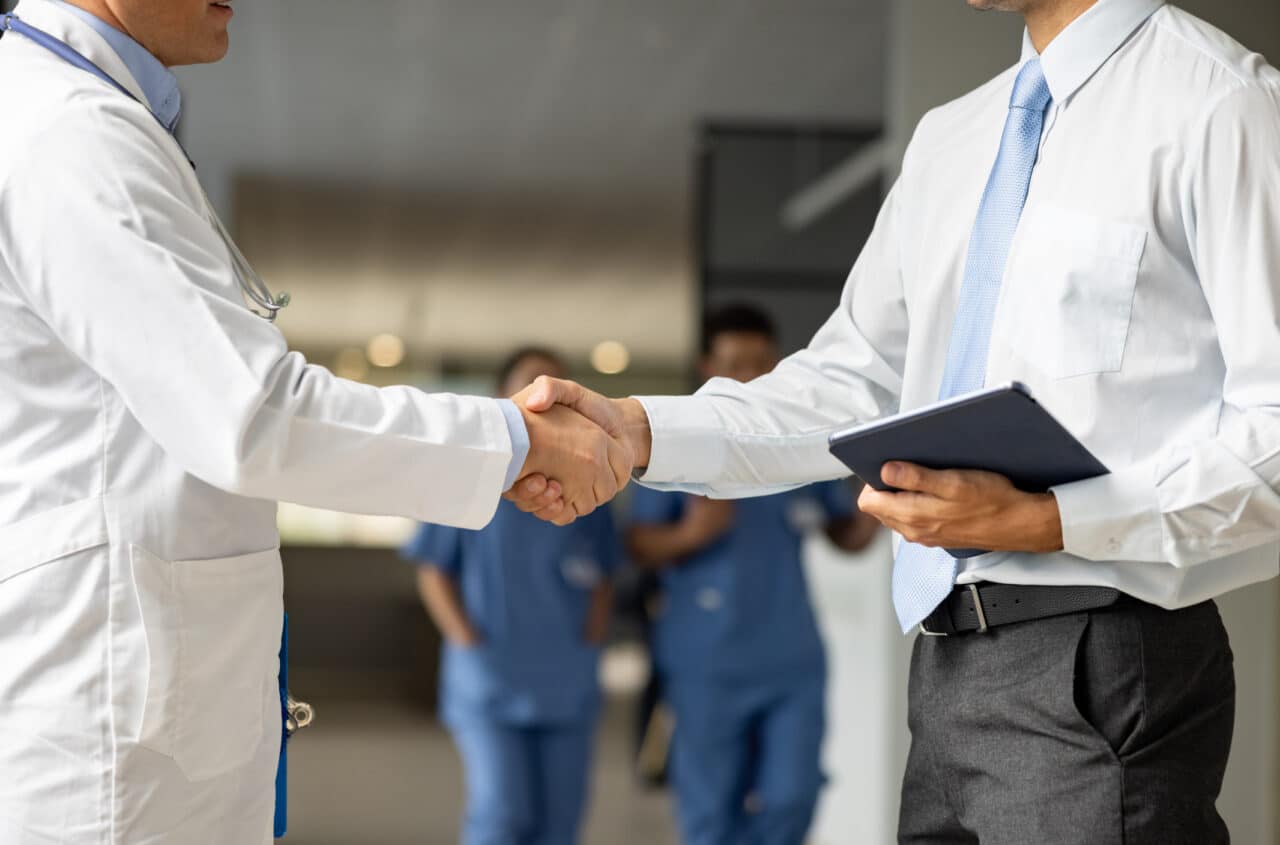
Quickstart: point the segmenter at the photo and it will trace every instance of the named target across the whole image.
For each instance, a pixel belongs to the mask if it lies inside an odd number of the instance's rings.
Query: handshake
[[[648,466],[651,442],[648,414],[636,399],[610,399],[570,381],[543,376],[512,397],[524,418],[529,434],[530,450],[518,481],[504,496],[522,510],[557,525],[567,525],[613,499],[628,483],[634,468]]]

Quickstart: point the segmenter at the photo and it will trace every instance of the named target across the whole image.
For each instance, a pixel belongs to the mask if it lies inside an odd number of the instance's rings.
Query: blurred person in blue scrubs
[[[610,577],[619,563],[619,544],[610,510],[603,507],[563,528],[539,520],[504,500],[491,524],[478,532],[425,523],[403,551],[405,557],[421,564],[417,581],[425,606],[445,638],[440,683],[441,718],[452,734],[465,768],[467,799],[462,840],[465,845],[568,845],[576,841],[587,798],[592,745],[600,704],[597,670],[600,649],[607,633],[612,597]],[[566,367],[551,350],[529,347],[514,352],[500,369],[499,396],[512,396],[542,375],[563,376]]]
[[[864,547],[875,534],[876,522],[857,513],[850,484],[837,480],[775,495],[730,502],[636,488],[628,540],[632,556],[640,565],[660,571],[663,596],[654,627],[654,656],[665,698],[676,720],[669,769],[683,841],[691,845],[799,845],[804,841],[824,779],[819,761],[824,728],[825,661],[802,566],[802,543],[809,533],[823,530],[836,545],[850,551]],[[771,371],[780,359],[775,329],[767,314],[748,306],[730,306],[707,316],[703,334],[702,375],[746,382]]]

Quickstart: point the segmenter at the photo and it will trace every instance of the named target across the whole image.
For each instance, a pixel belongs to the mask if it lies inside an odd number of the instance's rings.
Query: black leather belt
[[[958,586],[920,626],[921,633],[930,636],[944,636],[973,632],[983,633],[994,627],[1107,607],[1115,604],[1127,596],[1113,588],[1077,586],[1032,586],[986,583]]]

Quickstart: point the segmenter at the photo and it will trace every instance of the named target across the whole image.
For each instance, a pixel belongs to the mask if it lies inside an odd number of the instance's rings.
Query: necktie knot
[[[1044,111],[1052,99],[1052,96],[1039,59],[1029,60],[1021,69],[1015,81],[1010,101],[1010,108],[1024,109],[1039,113]]]

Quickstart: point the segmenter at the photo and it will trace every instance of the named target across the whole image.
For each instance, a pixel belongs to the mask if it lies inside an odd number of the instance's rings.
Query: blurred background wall
[[[831,306],[865,234],[865,211],[886,188],[915,123],[926,110],[974,87],[1017,60],[1022,30],[1013,16],[970,12],[961,0],[449,0],[272,0],[238,4],[231,57],[217,68],[182,71],[187,109],[182,130],[212,197],[267,280],[296,297],[280,323],[294,347],[345,375],[375,383],[409,382],[429,388],[486,392],[494,362],[512,345],[533,339],[565,350],[576,376],[609,393],[682,392],[694,387],[690,366],[702,307],[731,298],[753,298],[779,313],[788,345],[798,346]],[[456,759],[430,715],[437,635],[420,610],[409,571],[392,550],[410,528],[405,523],[282,508],[295,653],[295,686],[319,706],[320,723],[294,746],[294,841],[300,844],[453,842],[461,794]],[[830,845],[892,842],[904,749],[905,668],[910,641],[895,634],[888,601],[888,550],[884,543],[852,561],[814,542],[808,567],[831,656],[829,783],[813,836]],[[1237,739],[1222,807],[1241,843],[1279,843],[1276,811],[1280,782],[1277,742],[1280,587],[1270,582],[1222,601],[1236,653],[1240,688]],[[625,713],[643,667],[623,630],[605,668],[615,699],[605,726],[588,842],[672,842],[666,799],[637,791],[630,774]],[[1273,0],[1190,1],[1183,4],[1280,62],[1280,5]]]

